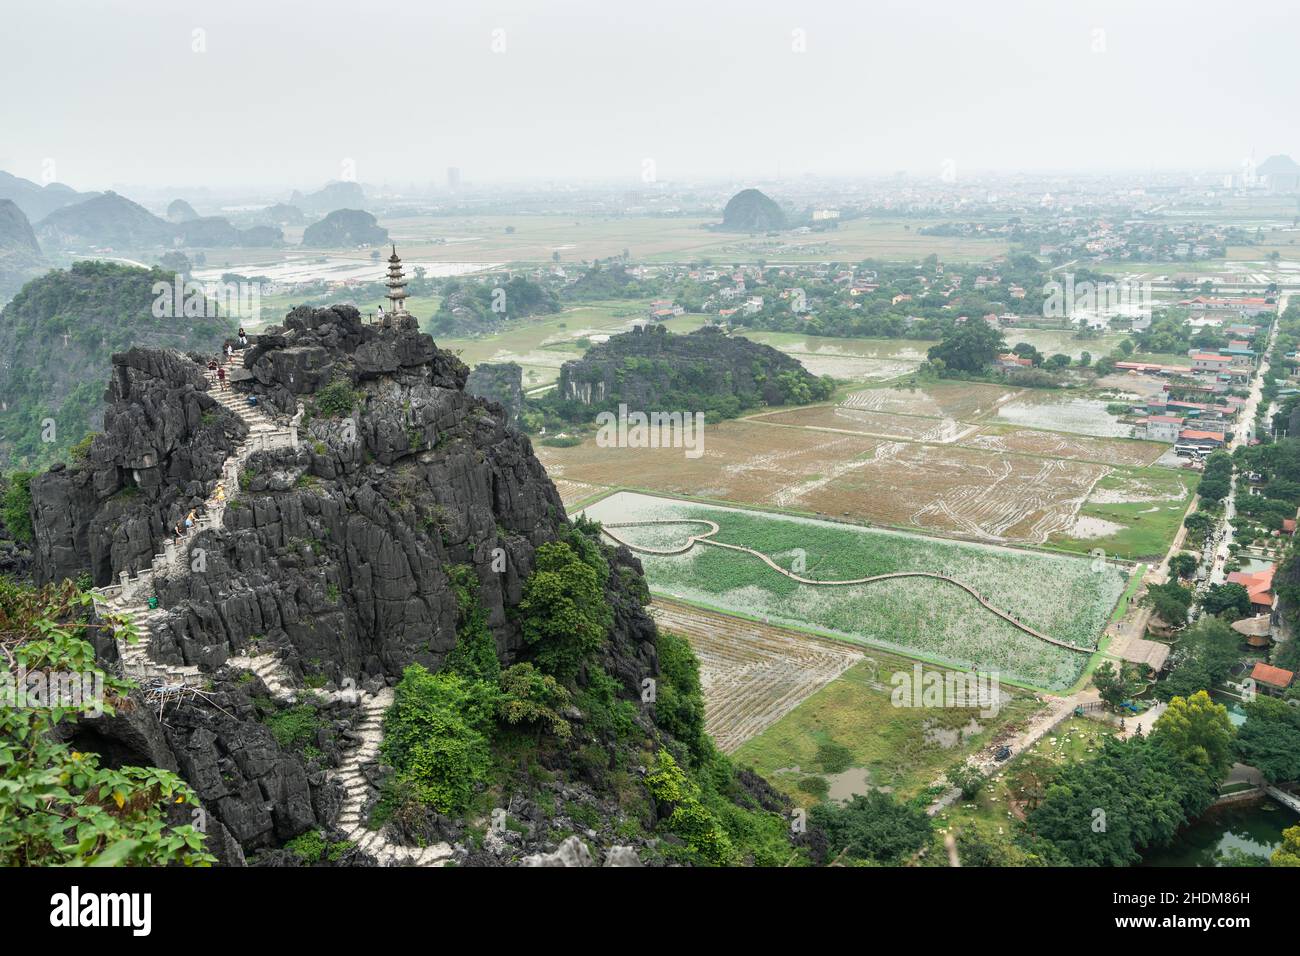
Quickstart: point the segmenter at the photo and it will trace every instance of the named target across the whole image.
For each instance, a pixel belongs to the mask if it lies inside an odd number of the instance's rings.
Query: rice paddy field
[[[745,742],[733,753],[738,763],[754,768],[802,807],[823,800],[842,801],[875,788],[896,793],[902,799],[914,798],[949,768],[1024,723],[1044,705],[1028,694],[1014,694],[992,715],[965,708],[911,708],[892,705],[888,674],[909,665],[898,658],[875,651],[828,683],[776,723]],[[831,773],[819,764],[818,753],[827,744],[847,749],[849,768]],[[809,777],[823,777],[827,791],[822,798],[808,783]]]
[[[782,567],[811,580],[844,580],[902,571],[940,572],[975,589],[986,601],[1042,633],[1086,650],[1076,651],[1045,642],[983,608],[975,598],[952,583],[930,578],[901,578],[844,586],[821,586],[792,581],[751,554],[699,544],[677,555],[640,554],[652,590],[665,596],[790,627],[804,628],[953,666],[999,672],[1005,679],[1052,690],[1073,685],[1127,581],[1124,568],[1075,557],[945,540],[781,514],[770,514],[620,491],[584,508],[583,513],[606,524],[685,519],[712,521],[721,526],[715,540],[761,551]],[[675,523],[616,529],[616,533],[631,544],[656,550],[681,546],[703,526]]]

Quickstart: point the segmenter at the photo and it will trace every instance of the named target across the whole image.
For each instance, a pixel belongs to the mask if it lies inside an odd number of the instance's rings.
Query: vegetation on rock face
[[[64,270],[54,270],[24,286],[0,314],[0,350],[8,359],[0,372],[0,459],[11,464],[43,465],[56,460],[103,421],[102,399],[114,354],[136,346],[216,353],[234,328],[233,322],[214,313],[203,316],[155,317],[153,284],[160,282],[173,286],[174,273],[158,269],[147,270],[109,262],[81,261]]]
[[[525,643],[530,646],[541,669],[561,680],[571,680],[601,647],[612,622],[612,613],[604,597],[602,569],[609,571],[597,552],[582,557],[564,542],[551,542],[538,548],[535,555],[535,570],[526,581],[519,609]]]
[[[33,590],[0,579],[0,633],[8,659],[1,691],[17,693],[28,685],[19,683],[20,671],[29,676],[39,672],[77,679],[79,689],[102,682],[92,695],[60,693],[0,709],[0,866],[208,864],[215,860],[203,850],[205,835],[188,822],[198,799],[179,777],[165,770],[139,766],[103,767],[97,754],[80,752],[57,734],[84,715],[113,714],[125,703],[130,684],[105,674],[97,665],[93,648],[86,636],[91,599],[70,583]]]
[[[890,795],[879,791],[873,791],[866,795],[856,795],[844,806],[821,802],[810,811],[809,821],[825,830],[832,859],[843,856],[852,860],[896,864],[903,862],[927,843],[931,835],[932,823],[922,807],[899,802]]]
[[[560,301],[553,291],[521,276],[516,276],[499,285],[465,280],[450,280],[444,287],[439,309],[430,320],[430,327],[436,334],[474,335],[492,330],[511,320],[536,315],[560,312]]]
[[[625,404],[631,412],[659,412],[704,413],[710,421],[737,416],[749,407],[811,402],[828,398],[835,385],[829,378],[812,376],[797,360],[770,347],[726,334],[714,327],[706,327],[687,335],[675,335],[658,325],[615,336],[589,350],[582,359],[563,363],[558,387],[539,404],[548,415],[560,422],[590,422],[600,411],[614,411]]]

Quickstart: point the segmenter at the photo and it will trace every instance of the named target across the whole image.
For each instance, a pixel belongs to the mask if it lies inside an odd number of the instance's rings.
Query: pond
[[[1264,800],[1256,803],[1231,805],[1209,811],[1197,822],[1183,830],[1170,847],[1149,852],[1144,859],[1142,866],[1161,867],[1218,867],[1240,865],[1243,857],[1266,861],[1282,840],[1282,830],[1300,823],[1295,813],[1271,800]]]

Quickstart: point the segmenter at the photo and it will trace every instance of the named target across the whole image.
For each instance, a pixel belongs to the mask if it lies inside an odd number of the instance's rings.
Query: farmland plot
[[[1051,391],[1039,391],[1025,394],[998,407],[997,417],[1017,425],[1103,437],[1132,437],[1132,426],[1121,422],[1107,411],[1107,403],[1098,399],[1064,398]]]
[[[974,434],[959,439],[959,445],[999,452],[1011,452],[1066,459],[1142,466],[1152,464],[1170,448],[1167,444],[1127,439],[1112,439],[1036,429],[999,425],[985,425]]]
[[[1009,455],[949,445],[931,445],[878,439],[865,435],[779,427],[748,421],[730,421],[706,428],[703,456],[689,460],[677,449],[599,448],[593,439],[575,448],[537,448],[538,455],[553,478],[606,486],[634,485],[642,489],[855,518],[881,524],[928,529],[997,541],[1043,543],[1053,534],[1068,530],[1095,482],[1108,471],[1104,464]]]
[[[686,637],[700,662],[701,683],[706,705],[706,730],[722,751],[729,753],[785,716],[813,693],[863,658],[862,652],[846,644],[656,599],[651,612],[661,628]]]
[[[1040,687],[1064,688],[1077,679],[1088,654],[1047,643],[988,611],[953,583],[929,578],[898,578],[858,585],[820,586],[792,581],[750,554],[698,544],[678,555],[640,554],[651,588],[666,595],[791,626],[809,626],[831,634],[957,666],[990,671]],[[1084,559],[934,539],[785,515],[772,515],[621,492],[589,506],[583,513],[609,524],[688,518],[718,523],[716,540],[755,549],[811,580],[834,581],[904,571],[941,572],[974,588],[987,602],[1048,636],[1090,650],[1125,584],[1125,574],[1113,565],[1096,566]],[[618,528],[617,535],[637,547],[664,549],[700,533],[700,526],[665,524]]]
[[[939,381],[916,387],[895,387],[870,389],[848,395],[842,404],[848,407],[875,411],[971,421],[990,412],[1021,394],[1023,390],[1012,387],[951,381]]]
[[[819,405],[756,416],[755,420],[775,424],[839,430],[901,440],[937,443],[949,443],[975,431],[977,427],[946,418],[931,418],[881,413],[848,406]]]

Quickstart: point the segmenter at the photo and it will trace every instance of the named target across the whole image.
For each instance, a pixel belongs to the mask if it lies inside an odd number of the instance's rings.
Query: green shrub
[[[486,783],[492,764],[487,734],[491,731],[498,693],[495,687],[480,681],[468,681],[451,672],[431,674],[421,665],[410,665],[396,689],[394,703],[384,718],[384,739],[380,749],[384,757],[412,787],[420,800],[442,813],[463,812],[479,786]]]
[[[285,749],[301,749],[314,742],[321,723],[317,709],[314,705],[304,703],[287,708],[270,715],[264,721],[271,731],[279,746]]]
[[[346,378],[337,378],[328,385],[320,389],[314,396],[315,411],[324,417],[335,418],[348,415],[357,407],[363,397],[362,393],[353,389]]]
[[[832,774],[842,773],[850,767],[853,759],[851,751],[843,745],[833,742],[827,742],[819,745],[813,762],[823,773]]]
[[[571,680],[602,645],[613,619],[612,611],[604,596],[603,579],[591,563],[585,561],[565,542],[550,542],[536,549],[534,570],[525,583],[519,609],[525,643],[534,648],[537,663],[543,670],[561,680]]]
[[[12,472],[4,483],[3,495],[0,499],[0,517],[13,540],[24,543],[31,543],[34,539],[34,533],[30,515],[31,502],[30,483],[36,472]]]

